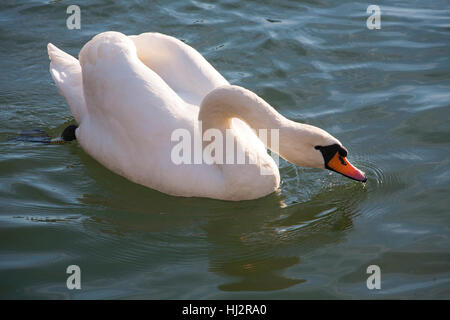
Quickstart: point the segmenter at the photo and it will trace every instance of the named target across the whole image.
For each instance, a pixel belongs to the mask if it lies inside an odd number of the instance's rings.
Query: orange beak
[[[367,179],[362,171],[361,171],[352,165],[348,162],[347,158],[342,156],[337,152],[330,160],[327,164],[326,167],[331,170],[339,173],[345,176],[358,181],[365,182],[367,181]]]

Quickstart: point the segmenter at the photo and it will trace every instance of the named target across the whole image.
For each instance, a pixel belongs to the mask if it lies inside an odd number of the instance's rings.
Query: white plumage
[[[231,85],[193,48],[172,37],[156,33],[145,33],[138,36],[126,36],[117,32],[106,32],[96,36],[82,48],[78,60],[49,43],[50,72],[60,92],[65,98],[75,119],[79,124],[76,134],[77,139],[84,150],[107,168],[135,182],[171,195],[205,197],[229,200],[253,199],[267,195],[279,188],[280,178],[278,169],[272,158],[267,154],[266,147],[249,128],[278,129],[280,137],[280,154],[287,160],[299,165],[324,168],[324,161],[320,152],[314,149],[314,145],[340,144],[338,140],[319,128],[301,124],[286,119],[257,95],[241,87]],[[200,119],[204,128],[230,129],[238,142],[238,148],[245,148],[248,156],[259,160],[254,164],[175,164],[171,159],[171,150],[177,142],[170,141],[172,132],[179,128],[187,129],[192,135],[199,134],[197,128]],[[261,167],[265,168],[270,174],[261,175]]]

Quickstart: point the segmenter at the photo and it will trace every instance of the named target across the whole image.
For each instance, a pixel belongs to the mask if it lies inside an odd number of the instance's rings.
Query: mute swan
[[[49,43],[50,72],[61,95],[65,97],[78,126],[70,126],[62,133],[62,139],[68,141],[76,139],[84,150],[104,166],[134,182],[171,195],[204,197],[227,200],[240,200],[255,199],[270,194],[279,188],[280,180],[279,170],[274,160],[267,152],[266,146],[251,129],[278,129],[279,142],[278,153],[289,162],[301,166],[330,169],[358,181],[366,181],[365,175],[346,160],[347,151],[338,140],[325,131],[316,127],[291,121],[280,114],[265,101],[254,93],[239,86],[230,85],[195,49],[172,37],[157,33],[146,33],[136,36],[127,36],[117,32],[106,32],[97,35],[82,48],[78,60]],[[253,163],[236,164],[202,163],[193,164],[187,163],[175,164],[171,157],[175,144],[172,135],[175,130],[182,128],[194,135],[199,135],[199,122],[203,130],[213,128],[222,132],[229,131],[236,142],[236,148],[244,152],[246,157],[254,159]],[[261,174],[261,169],[265,169],[265,174]]]

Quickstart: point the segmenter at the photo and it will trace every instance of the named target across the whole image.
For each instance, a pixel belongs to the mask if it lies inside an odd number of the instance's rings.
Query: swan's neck
[[[202,122],[205,129],[226,127],[230,128],[232,118],[239,118],[245,122],[254,129],[260,129],[279,128],[282,122],[286,119],[262,99],[252,92],[240,87],[232,86],[226,86],[217,89],[208,94],[202,102],[199,117]]]
[[[225,86],[214,90],[205,97],[201,104],[199,116],[204,131],[212,128],[222,130],[231,128],[232,118],[238,118],[246,123],[253,129],[257,131],[262,129],[267,131],[266,139],[262,139],[268,148],[277,153],[288,161],[292,158],[293,141],[299,140],[307,142],[310,135],[311,126],[297,123],[286,118],[279,113],[265,101],[252,92],[243,88],[236,86]],[[274,129],[279,131],[272,135]],[[275,137],[278,141],[271,141]]]
[[[225,164],[220,166],[225,181],[224,185],[226,190],[233,189],[240,191],[239,186],[247,192],[256,192],[251,196],[256,198],[267,194],[278,188],[280,180],[278,168],[273,160],[267,153],[265,148],[261,144],[261,140],[266,147],[277,153],[286,160],[297,165],[309,167],[324,167],[323,156],[314,147],[318,145],[329,145],[340,142],[322,129],[310,125],[297,123],[286,118],[279,113],[265,101],[252,92],[241,87],[235,86],[224,86],[213,90],[202,101],[199,113],[199,121],[201,121],[203,133],[209,129],[218,129],[224,134],[227,129],[231,130],[246,149],[245,153],[251,158],[255,156],[261,160],[255,165],[245,166],[235,165],[229,166]],[[248,133],[248,128],[244,130],[232,122],[233,118],[237,118],[243,121],[258,133],[263,129],[266,133],[263,140],[259,134],[260,142],[255,135]],[[268,168],[269,175],[260,174],[260,168]],[[239,198],[239,193],[228,196],[232,198]],[[273,130],[277,133],[272,135]]]

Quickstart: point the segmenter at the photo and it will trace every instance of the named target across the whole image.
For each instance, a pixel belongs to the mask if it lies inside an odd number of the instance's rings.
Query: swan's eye
[[[347,155],[347,151],[339,145],[337,144],[332,144],[334,145],[324,146],[315,146],[314,148],[322,153],[325,163],[326,165],[336,154],[340,154],[338,155],[344,157]]]
[[[347,149],[344,147],[340,147],[339,151],[338,151],[341,156],[343,157],[347,157],[348,153]]]

